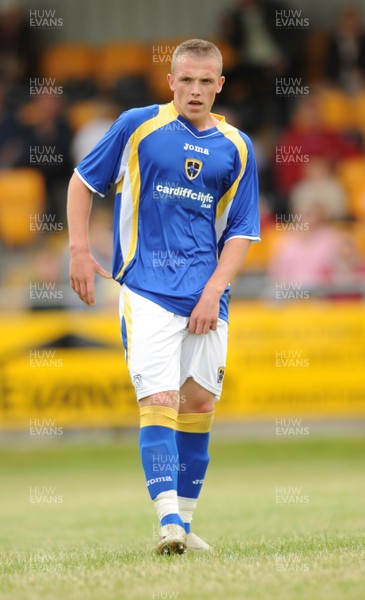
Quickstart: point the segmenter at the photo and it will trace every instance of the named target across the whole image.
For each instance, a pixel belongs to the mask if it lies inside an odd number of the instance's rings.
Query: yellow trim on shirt
[[[124,292],[123,297],[124,306],[123,310],[123,314],[125,321],[127,336],[127,363],[129,367],[130,361],[131,348],[132,332],[132,310],[131,301],[128,293]]]
[[[133,259],[136,252],[138,237],[138,223],[141,179],[140,178],[140,169],[138,152],[139,146],[142,140],[155,131],[175,120],[178,114],[175,109],[172,102],[171,103],[161,106],[158,114],[140,125],[131,136],[131,149],[129,161],[127,167],[129,171],[131,188],[132,202],[132,213],[131,236],[129,247],[124,262],[123,266],[115,279],[119,279]],[[118,185],[117,191],[121,190]]]
[[[242,138],[237,129],[228,124],[224,121],[220,121],[217,125],[217,129],[236,146],[239,153],[241,164],[241,168],[239,174],[231,186],[227,191],[220,199],[217,205],[216,214],[216,220],[218,220],[224,212],[230,202],[231,202],[235,195],[247,162],[248,154],[247,146]]]

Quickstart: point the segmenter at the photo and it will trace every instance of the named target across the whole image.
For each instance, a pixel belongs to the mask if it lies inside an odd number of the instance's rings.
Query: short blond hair
[[[171,65],[171,72],[174,73],[176,65],[181,59],[183,55],[188,54],[203,57],[211,57],[216,59],[220,75],[222,73],[223,63],[221,52],[213,43],[202,39],[191,39],[181,43],[175,50],[172,56]]]

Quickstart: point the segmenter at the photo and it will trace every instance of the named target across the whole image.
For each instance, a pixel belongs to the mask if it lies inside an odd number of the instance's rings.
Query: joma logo
[[[184,150],[194,151],[205,154],[205,155],[209,155],[209,150],[206,148],[204,148],[197,146],[191,144],[185,143],[184,148]]]

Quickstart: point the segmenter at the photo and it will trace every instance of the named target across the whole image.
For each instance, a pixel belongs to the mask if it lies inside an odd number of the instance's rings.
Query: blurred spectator
[[[336,29],[330,37],[325,64],[326,75],[330,81],[340,86],[350,92],[359,89],[365,81],[365,32],[358,9],[353,6],[348,6],[341,9],[339,15]]]
[[[226,85],[223,89],[223,97],[226,101],[233,100],[238,94],[238,101],[242,100],[237,83],[241,83],[244,99],[244,108],[251,121],[252,117],[258,123],[268,116],[281,121],[286,109],[286,98],[280,98],[280,112],[278,108],[278,103],[274,93],[276,77],[300,77],[303,66],[303,40],[306,33],[304,29],[279,26],[280,16],[285,13],[290,16],[291,10],[279,2],[272,2],[265,0],[236,0],[234,7],[223,14],[219,27],[219,32],[221,39],[231,45],[235,50],[239,58],[239,63],[237,67],[229,71],[225,71],[227,78]]]
[[[349,244],[349,237],[329,222],[327,202],[323,202],[319,199],[297,198],[291,203],[292,217],[292,227],[288,226],[287,230],[280,233],[281,239],[277,244],[270,259],[269,274],[272,281],[290,284],[299,283],[307,290],[314,289],[335,284],[343,277],[348,282],[356,283],[356,278],[362,271],[361,263],[355,244]]]
[[[278,191],[285,203],[292,188],[304,177],[305,165],[316,157],[324,157],[331,165],[341,159],[361,155],[361,145],[351,137],[342,132],[332,130],[324,127],[321,121],[318,100],[313,92],[310,96],[303,96],[298,102],[292,115],[290,125],[279,138],[275,147],[274,166],[275,183]]]
[[[64,115],[64,110],[62,98],[46,94],[39,94],[32,102],[25,106],[21,112],[22,123],[27,126],[29,134],[28,166],[39,168],[45,177],[47,186],[47,199],[48,203],[47,210],[56,215],[58,219],[63,220],[65,211],[65,196],[68,179],[71,171],[70,149],[72,138],[72,133],[69,125]]]
[[[16,167],[29,166],[29,157],[30,135],[29,129],[21,123],[15,113],[6,106],[7,88],[5,85],[0,83],[0,129],[1,133],[0,140],[0,169],[5,168],[12,168]]]
[[[222,39],[227,42],[239,53],[243,66],[254,69],[271,68],[280,69],[286,61],[285,57],[288,50],[285,46],[285,41],[289,41],[288,32],[283,33],[276,26],[276,10],[284,8],[278,3],[274,4],[265,0],[236,0],[235,6],[223,15],[220,26],[220,34]]]
[[[73,163],[76,165],[86,156],[109,129],[117,117],[113,104],[99,102],[94,104],[94,114],[91,119],[81,126],[74,135],[71,148],[71,154]]]
[[[33,257],[32,263],[29,269],[30,280],[29,299],[29,308],[32,310],[52,310],[64,308],[64,301],[62,289],[63,279],[61,265],[61,261],[59,253],[49,245],[45,244],[36,251]]]
[[[363,257],[362,257],[351,230],[341,232],[342,233],[337,256],[336,268],[332,274],[332,283],[340,288],[347,286],[351,286],[358,287],[359,284],[365,285],[365,262]]]
[[[83,126],[74,136],[71,149],[72,159],[74,164],[78,164],[91,150],[109,129],[114,121],[106,118],[100,118],[92,121]]]
[[[260,193],[259,202],[260,217],[261,231],[264,236],[268,230],[271,230],[275,223],[275,217],[272,210],[271,205],[266,195]]]
[[[331,219],[344,219],[347,215],[346,195],[344,190],[339,182],[331,172],[330,164],[326,158],[321,158],[317,157],[312,159],[304,165],[303,171],[304,179],[294,186],[290,195],[290,202],[293,207],[317,204],[321,203],[325,208],[327,216]]]
[[[29,92],[30,78],[38,76],[38,68],[41,45],[42,33],[30,27],[29,22],[29,12],[20,7],[17,0],[2,0],[0,11],[0,83],[4,84],[7,90],[6,107],[14,114],[29,98]]]
[[[325,214],[320,204],[316,203],[292,207],[293,214],[298,216],[299,223],[297,228],[308,226],[306,231],[297,230],[293,231],[288,230],[281,233],[281,239],[273,253],[269,266],[269,275],[274,282],[287,283],[298,282],[310,288],[328,283],[328,275],[335,266],[335,259],[339,242],[337,232],[326,223]]]

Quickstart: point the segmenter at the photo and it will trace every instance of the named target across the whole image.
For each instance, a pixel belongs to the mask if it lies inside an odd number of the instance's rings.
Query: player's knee
[[[210,412],[214,411],[215,405],[215,398],[213,394],[195,382],[193,380],[190,384],[181,390],[180,403],[180,412]]]
[[[200,413],[204,413],[213,412],[215,408],[215,403],[213,398],[209,398],[211,399],[204,401],[205,400],[198,401],[200,400],[196,400],[192,403],[190,403],[190,408],[188,412]],[[181,407],[181,402],[180,405]]]

